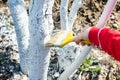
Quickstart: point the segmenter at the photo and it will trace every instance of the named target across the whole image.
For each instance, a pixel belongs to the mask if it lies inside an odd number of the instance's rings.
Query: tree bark
[[[68,22],[68,0],[61,0],[60,13],[60,17],[61,29],[63,30],[67,30]]]
[[[28,70],[29,64],[28,66],[29,60],[29,56],[28,52],[29,46],[29,36],[28,21],[28,17],[25,5],[24,0],[8,0],[8,2],[10,10],[14,23],[16,33],[18,46],[19,47],[20,61],[20,66],[23,73],[28,74]]]
[[[74,73],[75,70],[77,65],[79,65],[79,60],[75,58],[79,58],[76,56],[78,56],[81,54],[79,54],[81,50],[81,47],[79,46],[77,46],[74,44],[69,43],[71,44],[64,47],[64,48],[59,50],[60,56],[59,54],[58,60],[59,58],[60,67],[64,69],[65,71],[60,75],[59,80],[66,80],[69,76],[70,78],[71,73]],[[62,16],[61,19],[62,26],[61,24],[62,29],[66,30],[66,32],[68,31],[72,31],[72,28],[77,15],[77,12],[78,10],[82,5],[83,0],[74,0],[70,9],[70,13],[68,14],[67,8],[68,6],[68,2],[63,0],[61,0],[61,7],[60,14],[61,12],[60,16]],[[80,56],[82,57],[86,55],[82,55]],[[69,64],[70,66],[68,69]],[[75,64],[72,64],[73,63]]]
[[[30,69],[29,80],[47,80],[47,75],[49,62],[50,56],[49,52],[49,48],[45,48],[44,46],[44,42],[48,40],[50,38],[48,37],[51,32],[53,28],[52,13],[52,6],[54,1],[52,0],[31,0],[30,4],[29,17],[30,34],[30,52],[29,50],[30,58]]]

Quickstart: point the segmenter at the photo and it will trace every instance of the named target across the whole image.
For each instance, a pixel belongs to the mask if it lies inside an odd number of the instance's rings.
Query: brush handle
[[[81,42],[86,44],[89,45],[91,44],[91,42],[87,40],[82,40]]]

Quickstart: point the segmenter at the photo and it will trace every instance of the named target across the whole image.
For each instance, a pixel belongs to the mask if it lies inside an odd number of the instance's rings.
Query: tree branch
[[[24,0],[8,0],[9,7],[11,12],[12,17],[14,22],[16,34],[17,36],[17,40],[19,49],[20,57],[20,63],[21,69],[23,73],[28,74],[28,70],[29,64],[28,66],[29,61],[28,63],[29,60],[29,57],[27,53],[28,53],[29,41],[29,36],[28,21],[28,17],[25,5]]]
[[[68,19],[68,23],[67,30],[72,30],[73,25],[77,15],[77,13],[79,9],[82,5],[83,0],[74,0],[72,5]]]
[[[79,57],[78,55],[76,59],[70,66],[69,65],[59,78],[59,80],[67,80],[72,73],[80,66],[81,63],[82,65],[82,61],[85,59],[92,47],[92,46],[89,47],[85,46],[82,51],[79,55]],[[104,25],[105,25],[107,20],[108,20],[111,13],[114,8],[117,1],[118,0],[108,0],[108,1],[105,8],[104,9],[102,15],[99,20],[97,24],[98,27],[104,27]],[[108,12],[106,12],[107,9]],[[103,19],[104,22],[102,22]],[[74,69],[73,67],[74,65]]]
[[[68,0],[61,0],[60,13],[60,17],[61,25],[61,29],[66,30],[67,30],[68,22]]]
[[[107,22],[108,18],[109,20],[110,15],[112,12],[112,11],[114,8],[117,2],[117,0],[108,0],[107,4],[106,5],[100,18],[99,19],[98,24],[97,22],[96,26],[102,28],[100,27],[104,27],[104,26]]]

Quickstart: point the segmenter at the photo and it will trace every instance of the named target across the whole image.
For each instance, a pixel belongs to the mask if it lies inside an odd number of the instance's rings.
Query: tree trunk
[[[23,73],[28,74],[28,70],[29,64],[28,66],[29,61],[28,63],[29,59],[28,51],[29,45],[29,36],[28,21],[28,17],[26,9],[24,2],[24,0],[8,0],[8,2],[11,13],[14,23],[16,33],[19,50],[20,56],[20,66]]]
[[[47,75],[49,62],[50,56],[49,52],[49,48],[45,48],[44,46],[44,42],[50,38],[48,37],[51,32],[53,28],[52,14],[52,10],[53,0],[31,0],[30,4],[29,17],[30,34],[30,52],[29,50],[30,58],[30,69],[29,80],[47,80]]]

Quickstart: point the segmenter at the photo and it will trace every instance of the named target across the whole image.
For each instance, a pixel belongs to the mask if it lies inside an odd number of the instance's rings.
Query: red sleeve
[[[101,46],[102,51],[103,50],[113,57],[117,60],[120,61],[120,32],[113,30],[112,30],[109,28],[101,28],[103,29],[100,28],[94,27],[90,30],[89,35],[90,36],[88,36],[91,43],[95,44],[93,45]]]

